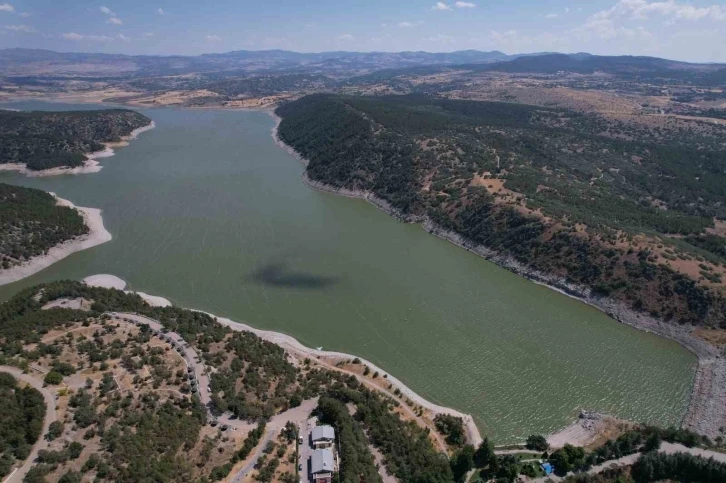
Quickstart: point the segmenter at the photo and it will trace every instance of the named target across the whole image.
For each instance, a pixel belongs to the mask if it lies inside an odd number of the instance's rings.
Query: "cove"
[[[0,173],[0,181],[52,191],[80,206],[102,208],[105,226],[113,235],[113,241],[71,256],[32,277],[0,288],[1,301],[25,287],[51,280],[109,273],[128,280],[130,289],[166,297],[181,306],[207,311],[258,327],[290,334],[308,346],[360,355],[385,369],[428,400],[472,414],[483,433],[499,443],[517,442],[534,433],[548,433],[569,424],[580,409],[601,411],[630,419],[666,425],[679,423],[687,407],[697,359],[676,343],[621,325],[597,310],[513,274],[424,231],[420,226],[403,224],[363,201],[317,192],[300,181],[304,166],[274,143],[269,133],[274,123],[267,113],[248,111],[153,109],[140,111],[154,120],[157,127],[100,163],[105,167],[97,174],[30,179],[13,173]],[[5,105],[22,109],[83,109],[109,107],[25,102]]]

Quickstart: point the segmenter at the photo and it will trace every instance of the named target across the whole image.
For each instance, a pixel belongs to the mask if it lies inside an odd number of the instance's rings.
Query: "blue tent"
[[[541,464],[541,467],[547,476],[551,475],[554,471],[554,468],[550,463],[546,462]]]

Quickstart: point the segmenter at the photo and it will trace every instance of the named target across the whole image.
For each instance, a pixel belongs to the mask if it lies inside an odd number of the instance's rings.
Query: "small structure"
[[[313,451],[311,459],[310,471],[312,480],[316,483],[331,483],[334,470],[334,459],[332,451],[326,448],[327,449],[318,449]]]
[[[550,475],[554,472],[554,468],[549,462],[545,462],[540,465],[546,476]]]
[[[331,447],[335,439],[335,432],[333,427],[326,425],[318,426],[313,428],[311,433],[311,437],[313,448],[318,449],[326,448]]]

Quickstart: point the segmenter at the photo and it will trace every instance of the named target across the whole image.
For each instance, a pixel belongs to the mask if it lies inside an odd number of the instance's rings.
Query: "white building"
[[[329,449],[317,449],[312,452],[310,471],[311,476],[315,483],[330,483],[335,469],[333,452]]]
[[[317,426],[312,429],[311,437],[312,441],[313,448],[318,449],[331,447],[335,439],[335,432],[333,427],[326,425]]]

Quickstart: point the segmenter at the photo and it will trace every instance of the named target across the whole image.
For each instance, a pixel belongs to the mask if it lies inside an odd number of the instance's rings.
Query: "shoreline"
[[[86,158],[82,166],[72,167],[63,167],[63,166],[41,170],[34,170],[28,169],[25,163],[8,163],[0,164],[0,172],[5,171],[15,171],[28,177],[43,177],[63,175],[73,175],[97,173],[103,168],[97,160],[114,156],[115,152],[114,148],[121,148],[129,145],[130,141],[137,139],[140,134],[155,128],[155,122],[152,120],[150,124],[136,129],[126,136],[122,136],[120,141],[102,143],[105,149],[89,153],[83,153]]]
[[[358,358],[362,364],[366,365],[373,371],[379,372],[381,376],[387,375],[386,380],[398,388],[405,397],[428,410],[434,415],[439,414],[449,414],[463,418],[466,433],[468,440],[477,447],[481,443],[482,437],[471,415],[466,414],[454,409],[438,405],[423,398],[390,373],[371,362],[354,355],[340,352],[313,349],[304,345],[293,336],[279,332],[261,329],[204,311],[190,308],[190,310],[208,315],[221,324],[234,330],[251,332],[266,341],[276,344],[302,360],[307,357],[337,361],[342,360],[349,360]],[[126,282],[118,277],[107,274],[100,274],[84,278],[83,282],[90,286],[95,286],[123,290],[126,286]],[[163,297],[135,291],[124,291],[128,293],[134,293],[140,296],[151,306],[172,306],[171,302]]]
[[[59,206],[65,206],[77,210],[82,216],[86,225],[89,229],[89,233],[66,241],[49,249],[46,254],[38,256],[8,269],[0,271],[0,286],[15,282],[35,274],[72,254],[110,241],[113,237],[104,226],[100,209],[75,206],[72,202],[58,197],[53,193],[49,193],[55,197]]]
[[[301,180],[307,185],[317,190],[346,197],[363,199],[390,215],[408,223],[418,223],[428,233],[450,242],[499,266],[531,281],[579,301],[604,313],[616,321],[638,330],[646,331],[675,342],[696,356],[697,364],[688,405],[685,413],[681,419],[681,426],[712,438],[719,436],[719,428],[726,426],[726,359],[720,355],[720,350],[692,334],[694,327],[667,324],[646,314],[639,313],[617,300],[592,296],[590,288],[567,283],[563,278],[533,270],[510,257],[464,239],[461,235],[442,228],[426,217],[414,217],[404,215],[383,200],[368,192],[338,188],[309,179],[305,170]],[[273,110],[270,114],[276,122],[271,134],[276,144],[301,162],[307,167],[309,161],[279,138],[279,125],[282,120]]]

